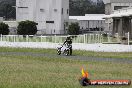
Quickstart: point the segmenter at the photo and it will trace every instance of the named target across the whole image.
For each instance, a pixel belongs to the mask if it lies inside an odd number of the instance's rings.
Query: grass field
[[[0,88],[82,88],[79,83],[78,80],[81,75],[81,67],[83,67],[88,71],[90,75],[90,79],[131,79],[132,81],[132,64],[128,63],[123,63],[107,62],[85,61],[79,60],[75,60],[60,58],[52,58],[35,56],[31,56],[25,55],[27,56],[21,55],[2,55],[1,53],[0,58]],[[132,53],[100,53],[92,52],[80,51],[76,51],[75,50],[74,55],[84,56],[101,57],[108,57],[115,58],[113,57],[119,58],[123,57],[131,59],[132,57]],[[0,53],[3,52],[23,52],[44,53],[55,54],[56,52],[55,50],[47,49],[49,50],[39,49],[27,49],[9,48],[0,48]],[[95,86],[85,87],[88,88],[132,88],[132,84],[131,86]]]
[[[98,52],[88,51],[84,51],[74,50],[73,55],[85,56],[96,57],[111,58],[118,58],[122,59],[120,58],[132,59],[132,52],[119,52],[115,53],[114,51],[114,53],[110,52]],[[25,52],[40,53],[45,53],[52,54],[56,54],[56,50],[54,49],[39,49],[25,48],[12,48],[0,47],[0,52]]]

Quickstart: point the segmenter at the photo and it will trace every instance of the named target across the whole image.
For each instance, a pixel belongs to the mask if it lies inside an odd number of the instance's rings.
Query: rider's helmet
[[[71,38],[69,36],[65,39],[70,40]]]

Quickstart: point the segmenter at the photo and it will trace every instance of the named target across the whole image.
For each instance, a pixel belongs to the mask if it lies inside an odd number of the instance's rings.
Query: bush
[[[109,35],[107,33],[103,33],[102,35],[103,37],[107,37]]]
[[[123,40],[127,40],[127,38],[123,36],[121,39]]]
[[[37,32],[37,25],[36,27],[37,23],[33,21],[30,21],[26,20],[28,21],[23,21],[19,22],[19,24],[17,28],[17,34],[22,35],[35,35]]]
[[[0,23],[0,34],[4,35],[8,35],[9,33],[9,26],[8,25],[4,23]]]
[[[79,23],[71,23],[71,25],[69,25],[68,32],[69,35],[78,35],[79,34],[79,30],[80,28],[78,24]]]

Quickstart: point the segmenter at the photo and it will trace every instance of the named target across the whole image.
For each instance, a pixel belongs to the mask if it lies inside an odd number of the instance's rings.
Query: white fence
[[[29,35],[25,36],[19,35],[0,35],[0,41],[3,42],[44,42],[59,43],[63,43],[65,40],[67,36],[56,36],[58,35],[50,36],[37,36]],[[118,33],[115,37],[111,37],[108,33],[106,36],[101,34],[83,34],[85,35],[81,35],[71,36],[73,37],[72,40],[73,38],[73,43],[83,43],[88,44],[103,43],[120,43],[121,41],[118,35]],[[126,33],[126,35],[128,39],[129,41],[129,34],[128,32],[128,37]]]

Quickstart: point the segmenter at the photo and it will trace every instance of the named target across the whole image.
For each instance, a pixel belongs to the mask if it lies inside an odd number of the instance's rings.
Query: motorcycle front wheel
[[[61,53],[60,49],[58,49],[57,52],[58,55],[62,54]]]

